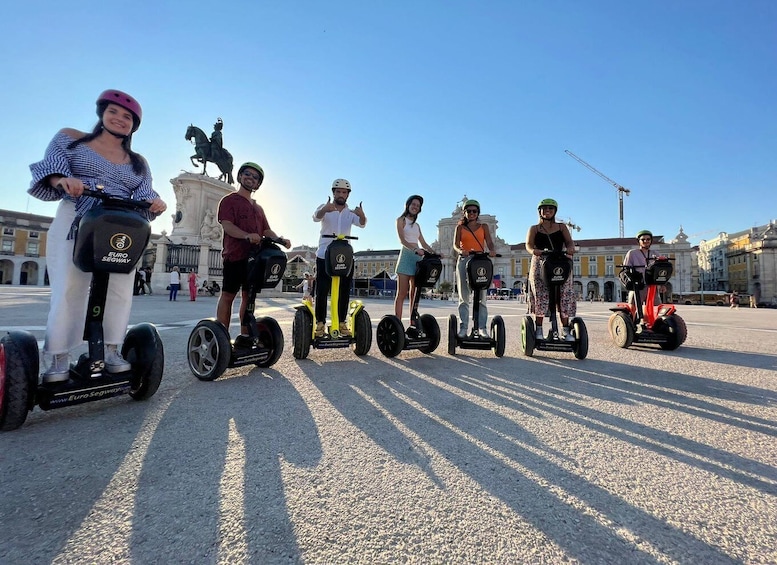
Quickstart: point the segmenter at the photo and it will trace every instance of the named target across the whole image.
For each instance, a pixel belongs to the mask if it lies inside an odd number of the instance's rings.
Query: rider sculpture
[[[231,154],[227,150],[223,148],[223,140],[221,131],[223,127],[223,121],[218,117],[213,133],[209,139],[203,130],[193,125],[188,126],[185,136],[186,141],[194,139],[195,149],[195,154],[190,157],[193,166],[198,167],[198,162],[203,164],[203,169],[202,174],[206,174],[206,167],[208,161],[217,164],[222,174],[217,178],[232,185],[234,181],[232,173],[233,167],[233,159]]]

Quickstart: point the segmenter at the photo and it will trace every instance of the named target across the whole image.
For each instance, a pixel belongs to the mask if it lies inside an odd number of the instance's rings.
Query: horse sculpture
[[[218,179],[233,185],[233,157],[227,150],[217,146],[212,146],[211,142],[203,130],[191,124],[186,131],[185,138],[188,142],[194,138],[195,154],[190,157],[193,166],[198,167],[197,161],[203,164],[203,169],[202,174],[206,174],[206,167],[208,161],[216,164],[222,173]]]

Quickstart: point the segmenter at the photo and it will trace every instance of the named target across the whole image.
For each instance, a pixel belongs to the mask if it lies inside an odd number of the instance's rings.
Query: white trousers
[[[75,216],[75,203],[63,200],[60,204],[47,236],[47,247],[46,256],[51,292],[51,299],[45,338],[44,352],[48,354],[57,354],[66,353],[83,343],[83,337],[92,273],[86,273],[77,268],[73,262],[74,240],[67,240],[67,236]],[[104,343],[108,345],[114,344],[118,346],[123,343],[129,319],[133,294],[134,272],[127,274],[110,274],[103,324],[104,330]]]

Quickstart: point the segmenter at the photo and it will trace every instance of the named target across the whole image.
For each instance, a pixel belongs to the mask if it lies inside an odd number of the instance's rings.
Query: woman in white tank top
[[[433,249],[427,244],[423,237],[420,226],[417,222],[417,217],[421,210],[423,203],[423,198],[418,195],[412,195],[407,199],[404,212],[397,220],[397,233],[402,246],[397,262],[396,271],[398,278],[398,284],[395,302],[395,314],[401,321],[404,301],[409,295],[411,305],[413,300],[415,289],[414,279],[416,264],[422,258],[425,253],[434,253]]]

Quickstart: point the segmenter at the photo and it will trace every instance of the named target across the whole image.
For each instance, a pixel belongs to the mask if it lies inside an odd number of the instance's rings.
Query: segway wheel
[[[441,335],[439,325],[435,317],[429,314],[424,314],[420,316],[419,321],[424,332],[430,341],[429,345],[419,350],[425,354],[431,354],[436,350],[440,343]]]
[[[491,334],[491,338],[494,344],[492,348],[494,353],[497,357],[501,357],[505,354],[506,340],[505,325],[502,317],[498,315],[493,318],[490,326]]]
[[[448,321],[448,355],[456,355],[458,325],[456,315],[450,314]]]
[[[132,382],[132,387],[129,393],[134,400],[144,400],[154,395],[159,387],[163,376],[165,359],[163,345],[157,329],[152,324],[142,323],[131,328],[126,335],[122,350],[122,356],[131,364],[133,377]]]
[[[273,365],[279,360],[284,348],[284,336],[279,324],[274,318],[268,317],[259,317],[256,321],[260,341],[267,347],[272,349],[270,356],[264,361],[257,363],[257,366],[265,368]]]
[[[231,355],[231,346],[228,332],[222,324],[213,319],[199,321],[190,335],[187,348],[187,358],[190,369],[196,378],[205,381],[211,381],[221,376],[228,366]]]
[[[27,332],[13,331],[4,336],[0,340],[0,431],[8,431],[17,429],[25,422],[28,412],[33,408],[35,387],[37,383],[39,368],[39,356],[36,338]]]
[[[615,313],[610,317],[609,326],[613,341],[618,347],[627,348],[633,343],[635,334],[635,326],[630,316],[624,312],[620,311]]]
[[[529,357],[533,356],[536,343],[535,323],[531,316],[524,316],[521,323],[521,345],[524,355]]]
[[[576,317],[569,321],[572,333],[575,338],[575,342],[573,345],[573,353],[576,359],[585,359],[587,356],[589,345],[588,332],[584,322],[580,317]]]
[[[354,334],[355,340],[353,348],[354,353],[358,356],[366,355],[370,350],[372,342],[372,329],[370,317],[366,311],[362,308],[356,313],[354,321]]]
[[[668,336],[668,341],[659,344],[662,350],[675,350],[684,342],[687,337],[687,326],[683,319],[679,316],[675,314],[670,316],[663,316],[658,319],[662,322],[662,332]]]
[[[313,326],[313,318],[309,310],[300,308],[296,310],[292,325],[293,355],[295,359],[303,359],[307,358],[311,347]]]
[[[402,351],[405,345],[404,328],[400,320],[395,315],[384,315],[378,325],[376,331],[376,339],[378,347],[383,355],[389,358],[394,357]]]

